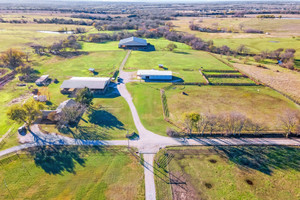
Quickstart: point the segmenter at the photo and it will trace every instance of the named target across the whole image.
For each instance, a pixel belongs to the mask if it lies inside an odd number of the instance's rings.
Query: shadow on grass
[[[174,51],[174,53],[179,54],[183,54],[186,55],[191,53],[179,51]]]
[[[92,110],[88,115],[89,122],[96,125],[100,126],[107,129],[117,128],[118,129],[125,130],[124,128],[124,124],[120,121],[112,114],[109,112],[105,110],[99,109],[101,110]]]
[[[300,171],[300,148],[295,147],[275,146],[264,147],[260,146],[216,146],[215,148],[216,152],[222,156],[224,156],[236,164],[240,167],[245,169],[250,168],[262,172],[271,176],[274,169],[279,169],[286,170],[291,169],[295,170]]]
[[[75,174],[76,163],[84,167],[85,165],[85,160],[82,156],[88,152],[94,152],[92,151],[102,152],[104,147],[102,146],[89,147],[75,146],[39,146],[41,147],[36,147],[29,150],[30,154],[34,157],[35,164],[43,169],[46,173],[54,175],[62,175],[63,172],[67,172]]]

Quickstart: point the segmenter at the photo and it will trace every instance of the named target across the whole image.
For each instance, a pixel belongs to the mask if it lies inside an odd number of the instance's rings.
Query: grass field
[[[126,139],[127,130],[130,135],[133,131],[137,133],[132,117],[129,107],[126,101],[120,96],[113,98],[95,98],[93,101],[93,111],[85,113],[79,123],[77,128],[72,128],[70,132],[64,133],[58,131],[55,127],[55,125],[51,125],[47,124],[41,125],[42,129],[48,132],[53,132],[58,133],[65,136],[74,138],[78,139],[95,140],[111,140]]]
[[[209,82],[213,84],[218,83],[244,83],[249,84],[247,83],[254,84],[256,83],[254,82],[250,79],[248,78],[241,77],[237,78],[208,78]]]
[[[201,113],[205,113],[209,112],[213,114],[217,114],[225,112],[236,111],[242,113],[251,119],[258,122],[262,122],[269,126],[270,130],[278,130],[278,126],[277,115],[287,109],[295,109],[300,111],[296,104],[286,98],[280,94],[269,88],[261,86],[204,86],[200,87],[194,86],[174,86],[166,90],[166,93],[171,120],[177,123],[182,123],[182,114],[185,112],[191,112],[193,111]],[[186,95],[182,95],[182,91],[188,94]]]
[[[164,120],[163,115],[163,111],[160,94],[160,89],[168,84],[145,83],[130,83],[125,85],[133,97],[133,101],[137,109],[141,121],[145,127],[147,129],[161,135],[166,135],[166,128],[172,126]]]
[[[1,165],[0,176],[1,185],[0,186],[0,199],[99,199],[144,199],[144,182],[143,169],[135,158],[128,153],[127,148],[122,147],[102,149],[98,148],[68,147],[41,147],[27,156],[23,155],[18,156],[14,155],[0,160]],[[7,185],[6,189],[3,183]]]
[[[293,48],[297,50],[296,54],[296,58],[300,58],[300,38],[299,32],[300,24],[299,20],[295,19],[267,19],[245,18],[233,18],[235,19],[227,18],[228,19],[220,18],[204,18],[202,23],[198,22],[200,18],[193,18],[183,17],[173,21],[176,30],[193,34],[205,40],[213,40],[214,44],[218,46],[226,45],[231,48],[235,49],[242,44],[246,45],[253,53],[258,53],[263,50],[275,50],[279,48]],[[216,26],[223,28],[232,28],[239,31],[239,24],[244,24],[244,30],[250,28],[262,30],[271,34],[270,35],[262,34],[236,33],[207,33],[196,31],[191,31],[189,28],[189,21],[193,21],[207,27],[212,27]]]
[[[298,186],[300,177],[300,170],[299,166],[300,158],[300,149],[297,147],[263,147],[257,146],[239,147],[233,146],[221,147],[196,147],[168,148],[160,152],[156,157],[156,161],[160,163],[161,168],[156,167],[157,174],[164,179],[160,179],[157,175],[156,177],[157,199],[164,200],[171,200],[173,192],[173,199],[233,199],[272,199],[276,200],[287,199],[298,199],[300,191]],[[169,156],[174,154],[174,158],[168,158],[172,161],[166,166],[166,152]],[[180,182],[184,182],[187,184],[169,184],[170,180],[167,177],[174,181]],[[166,173],[164,169],[170,172]]]

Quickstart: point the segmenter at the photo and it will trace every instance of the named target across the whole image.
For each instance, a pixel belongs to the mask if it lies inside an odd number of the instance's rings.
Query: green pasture
[[[168,85],[169,84],[157,83],[129,83],[125,85],[131,94],[133,98],[133,102],[137,109],[141,121],[145,127],[147,129],[154,132],[154,133],[162,135],[166,135],[166,131],[167,127],[171,127],[172,125],[166,122],[163,117],[163,109],[160,94],[160,89]]]
[[[246,84],[250,83],[253,84],[251,83],[255,84],[255,82],[248,78],[241,77],[237,78],[211,78],[209,77],[208,79],[210,83],[214,84],[215,83],[236,83],[241,84],[246,83]]]
[[[0,199],[96,199],[144,199],[144,182],[143,169],[137,160],[128,152],[127,148],[121,147],[112,148],[94,147],[42,147],[29,151],[32,153],[23,152],[19,155],[13,155],[0,160],[1,165],[0,176],[1,185],[0,186]]]
[[[208,113],[217,114],[234,111],[242,113],[254,121],[262,123],[267,126],[271,130],[277,130],[282,128],[278,126],[278,120],[277,116],[287,109],[292,109],[300,111],[296,104],[291,101],[280,94],[269,88],[262,86],[184,86],[175,86],[166,89],[166,93],[170,115],[170,119],[175,123],[182,124],[183,119],[182,118],[183,113],[195,111],[201,113]],[[183,95],[182,92],[184,92],[188,95]],[[231,80],[237,80],[236,78]]]
[[[259,199],[263,200],[270,199],[278,200],[285,199],[298,199],[300,191],[298,186],[300,175],[299,171],[300,151],[299,147],[288,147],[272,146],[268,147],[254,146],[220,146],[218,147],[171,147],[157,153],[156,160],[160,163],[161,169],[155,163],[156,171],[160,176],[155,177],[157,192],[157,199],[168,200],[184,196],[188,199],[230,199],[234,200],[243,199],[248,200]],[[171,179],[178,182],[185,182],[185,184],[169,184]],[[177,191],[178,196],[172,198],[172,190],[175,195]],[[165,160],[171,159],[169,165]],[[175,157],[170,158],[170,154]],[[163,179],[158,178],[163,176]]]

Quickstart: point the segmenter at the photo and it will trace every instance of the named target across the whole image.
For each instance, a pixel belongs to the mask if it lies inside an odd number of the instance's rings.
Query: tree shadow
[[[236,164],[243,169],[248,169],[248,168],[252,169],[257,170],[268,175],[272,175],[274,169],[281,169],[286,170],[291,169],[295,170],[300,171],[300,148],[295,147],[277,146],[270,146],[266,147],[260,146],[215,146],[214,148],[219,155],[224,156],[228,159]]]
[[[73,51],[75,52],[69,51],[64,51],[60,52],[57,54],[54,55],[65,58],[71,58],[83,55],[88,55],[89,53],[90,52],[80,51]]]
[[[71,129],[70,132],[73,136],[74,139],[89,140],[108,140],[112,138],[111,136],[104,131],[103,131],[97,127],[80,126],[76,128],[76,133],[74,133]]]
[[[179,54],[183,54],[186,55],[191,53],[179,51],[174,51],[174,53]]]
[[[76,163],[84,167],[85,165],[85,159],[83,158],[83,154],[92,151],[97,151],[99,152],[103,150],[103,146],[88,147],[76,146],[40,146],[33,148],[29,149],[29,152],[34,159],[36,165],[42,168],[46,173],[54,175],[63,175],[63,172],[67,172],[75,174]]]
[[[89,122],[96,125],[100,126],[107,129],[117,128],[118,129],[125,130],[124,128],[124,124],[120,121],[113,115],[109,112],[105,110],[101,109],[97,110],[93,109],[88,115]]]

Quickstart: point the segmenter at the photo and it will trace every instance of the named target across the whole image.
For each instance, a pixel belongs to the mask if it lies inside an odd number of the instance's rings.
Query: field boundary
[[[169,118],[169,111],[168,107],[167,100],[166,96],[165,91],[164,89],[160,89],[161,99],[162,103],[163,111],[164,118],[165,120]]]
[[[205,74],[204,75],[200,69],[199,72],[205,80],[208,86],[209,84],[210,86],[210,83]]]

